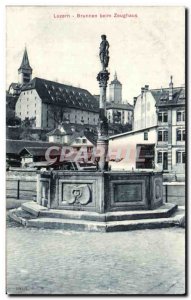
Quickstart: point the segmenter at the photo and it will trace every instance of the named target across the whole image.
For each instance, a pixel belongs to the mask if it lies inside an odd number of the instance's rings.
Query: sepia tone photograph
[[[186,9],[182,6],[53,6],[6,6],[6,294],[11,295],[186,295],[186,248],[185,244],[186,214],[186,118],[187,114],[185,77],[186,29]]]

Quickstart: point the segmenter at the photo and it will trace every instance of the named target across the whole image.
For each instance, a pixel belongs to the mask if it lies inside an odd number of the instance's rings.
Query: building
[[[109,150],[110,164],[112,169],[130,170],[143,169],[152,169],[154,165],[155,155],[155,146],[157,141],[156,130],[157,126],[147,127],[147,131],[144,129],[137,130],[135,131],[131,131],[123,133],[110,137],[109,146]],[[149,140],[148,138],[149,135]]]
[[[122,124],[120,125],[132,124],[133,106],[128,103],[126,104],[123,103],[119,104],[111,103],[107,103],[106,107],[107,111],[107,114],[108,122],[112,124]]]
[[[6,159],[7,167],[19,167],[24,166],[29,163],[34,162],[45,160],[45,153],[48,148],[55,145],[62,146],[57,143],[53,143],[38,141],[21,140],[17,140],[7,139],[6,142]]]
[[[57,127],[58,123],[67,120],[71,123],[76,124],[97,125],[99,113],[99,104],[90,92],[84,89],[75,87],[52,81],[36,77],[32,79],[32,69],[30,65],[26,47],[20,67],[18,68],[19,82],[11,84],[7,94],[16,97],[16,101],[15,110],[16,116],[23,120],[27,118],[30,119],[35,119],[34,127],[39,128],[47,129],[47,128],[51,129]]]
[[[42,128],[54,128],[62,121],[67,119],[70,123],[77,124],[85,124],[96,125],[98,122],[98,104],[93,96],[86,90],[79,88],[39,78],[34,78],[27,84],[23,87],[20,95],[17,101],[16,106],[16,116],[20,117],[22,121],[26,118],[35,118],[35,127]]]
[[[115,72],[114,79],[110,84],[109,87],[109,101],[106,102],[106,106],[108,122],[111,124],[122,124],[120,125],[132,124],[133,110],[133,106],[128,103],[123,103],[122,98],[122,86],[121,82],[117,79],[117,75]]]
[[[134,114],[133,131],[128,133],[121,134],[111,137],[110,143],[110,147],[116,145],[124,144],[131,145],[131,148],[136,154],[127,167],[146,169],[151,168],[152,162],[153,160],[153,167],[163,170],[166,174],[170,174],[184,179],[185,173],[185,162],[186,158],[185,151],[185,87],[173,87],[172,76],[168,88],[150,89],[148,85],[141,89],[141,94],[137,97],[134,98]],[[147,153],[144,158],[143,152]],[[141,158],[143,161],[139,162]],[[148,160],[148,154],[149,156],[149,163]]]
[[[92,129],[88,130],[84,128],[78,129],[74,126],[70,124],[64,124],[60,124],[58,127],[47,134],[49,141],[49,142],[54,143],[59,143],[59,144],[71,146],[73,149],[78,151],[82,147],[86,146],[88,151],[90,151],[96,144],[97,139],[97,135]]]

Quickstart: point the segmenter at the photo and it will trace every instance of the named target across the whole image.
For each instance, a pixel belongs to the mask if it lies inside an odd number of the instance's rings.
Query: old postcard
[[[9,295],[180,295],[186,294],[185,247],[185,200],[186,129],[185,42],[186,11],[184,7],[162,6],[154,7],[102,6],[6,6],[6,171],[7,253],[6,290]]]

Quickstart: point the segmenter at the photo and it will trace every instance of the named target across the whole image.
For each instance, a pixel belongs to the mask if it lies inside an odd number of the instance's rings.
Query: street
[[[185,276],[184,272],[185,250],[184,240],[185,241],[184,229],[178,228],[130,231],[126,232],[106,233],[76,232],[57,230],[32,229],[19,226],[12,221],[8,221],[7,236],[7,290],[8,294],[184,294]]]

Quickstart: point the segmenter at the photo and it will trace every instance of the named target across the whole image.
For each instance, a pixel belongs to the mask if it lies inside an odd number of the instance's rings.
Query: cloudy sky
[[[66,7],[50,6],[42,7],[13,6],[7,8],[7,88],[11,82],[17,82],[18,78],[17,71],[20,65],[25,45],[27,47],[30,63],[33,70],[33,76],[44,78],[88,89],[93,94],[99,94],[99,87],[96,77],[101,68],[99,60],[99,47],[101,34],[106,34],[110,45],[110,60],[109,65],[110,79],[111,81],[116,70],[118,78],[123,85],[123,101],[127,100],[132,104],[132,98],[138,95],[142,86],[148,84],[152,88],[168,87],[170,75],[173,75],[175,87],[185,83],[184,55],[185,49],[184,33],[185,29],[184,9],[180,7],[109,7]],[[98,17],[78,18],[77,14],[83,15],[90,14]],[[115,13],[127,17],[114,17]],[[55,17],[62,14],[62,18]],[[106,15],[108,17],[100,17]]]

